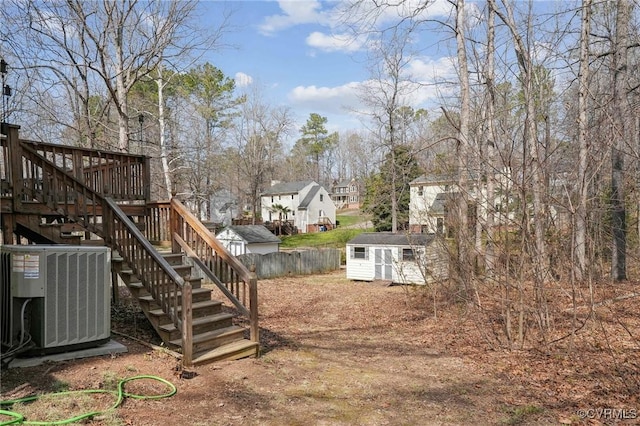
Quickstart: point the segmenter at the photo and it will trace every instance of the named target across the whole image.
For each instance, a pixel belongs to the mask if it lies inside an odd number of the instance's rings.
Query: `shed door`
[[[230,241],[229,251],[230,251],[232,255],[236,256],[244,254],[244,245],[242,242],[232,241],[231,243]]]
[[[392,253],[391,249],[385,249],[377,248],[374,250],[375,264],[375,275],[374,279],[388,280],[392,280]]]

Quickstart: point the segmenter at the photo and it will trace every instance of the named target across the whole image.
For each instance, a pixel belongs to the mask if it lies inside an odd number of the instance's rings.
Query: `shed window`
[[[403,248],[402,251],[402,260],[405,261],[415,261],[415,253],[413,249],[411,248]]]
[[[352,247],[351,258],[356,259],[368,259],[366,247]]]

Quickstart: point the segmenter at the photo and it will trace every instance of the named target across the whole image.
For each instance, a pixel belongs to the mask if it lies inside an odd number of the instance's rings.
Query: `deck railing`
[[[250,271],[221,244],[215,237],[180,201],[174,198],[170,203],[170,216],[172,237],[172,248],[174,252],[184,251],[188,257],[194,261],[207,276],[250,322],[250,339],[255,342],[259,342],[257,277],[255,273]]]
[[[23,174],[18,160],[24,147],[30,148],[66,173],[72,176],[97,193],[108,196],[117,201],[150,201],[150,159],[144,156],[40,142],[19,139],[18,126],[2,124],[2,133],[8,135],[0,137],[0,192],[2,196],[15,195],[10,193],[10,189],[24,191],[19,195],[28,197],[42,189],[43,182],[28,175]]]

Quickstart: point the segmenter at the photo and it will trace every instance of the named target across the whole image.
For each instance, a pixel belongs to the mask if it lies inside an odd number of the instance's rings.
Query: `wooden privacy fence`
[[[242,263],[249,268],[255,264],[255,271],[258,279],[265,279],[296,275],[309,275],[319,273],[324,273],[339,269],[340,265],[341,253],[339,249],[316,249],[312,250],[285,252],[277,252],[266,254],[246,254],[237,256]]]

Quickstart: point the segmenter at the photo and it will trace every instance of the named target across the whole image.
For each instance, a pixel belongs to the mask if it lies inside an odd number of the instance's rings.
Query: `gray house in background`
[[[220,190],[213,194],[210,201],[210,216],[209,221],[224,226],[232,225],[232,220],[240,216],[241,212],[239,208],[237,200],[229,190]]]
[[[346,279],[366,281],[383,280],[399,284],[425,284],[447,279],[449,274],[449,257],[442,239],[432,234],[413,233],[415,234],[379,232],[375,233],[362,233],[347,242],[347,256]]]
[[[279,251],[280,239],[270,232],[267,228],[262,225],[233,225],[225,228],[224,230],[217,234],[216,238],[229,250],[232,255],[237,256],[245,254],[265,254]]]

